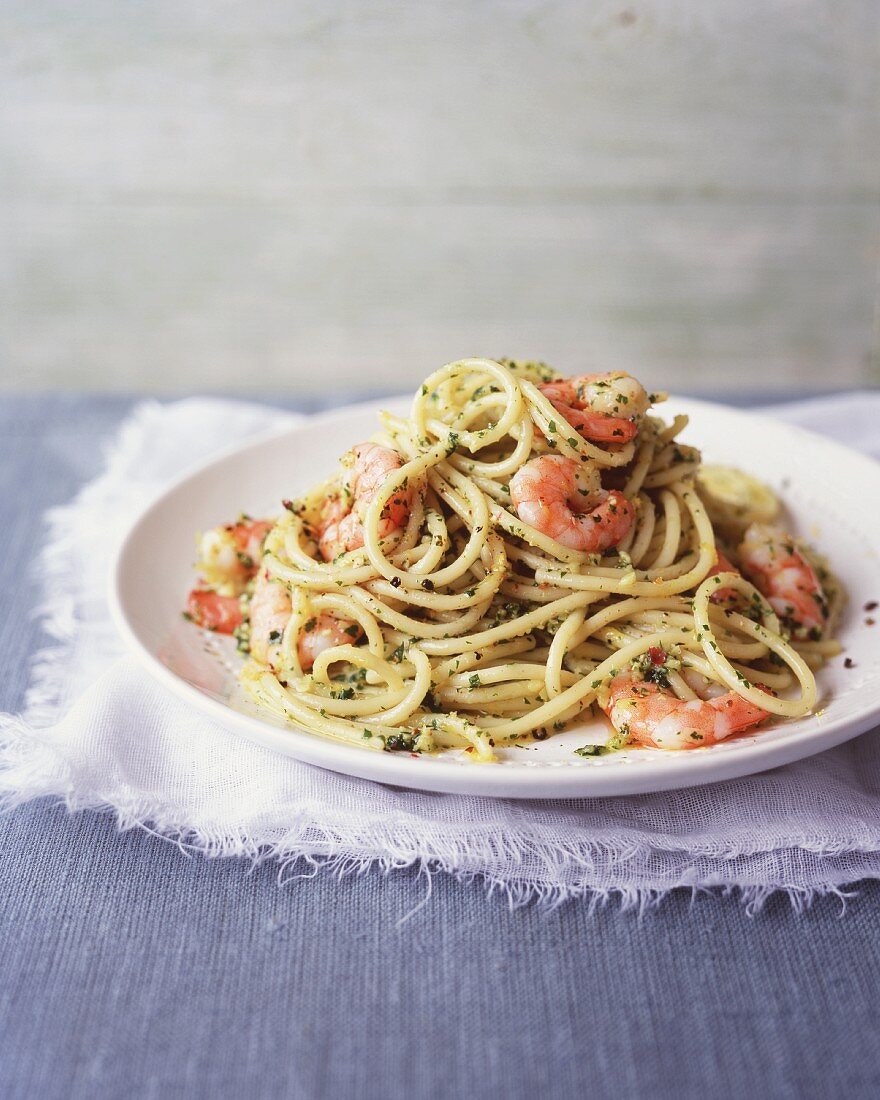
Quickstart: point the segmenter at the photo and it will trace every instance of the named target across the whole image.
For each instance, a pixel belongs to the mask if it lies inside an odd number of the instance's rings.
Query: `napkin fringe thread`
[[[625,912],[647,913],[659,907],[671,890],[690,889],[693,898],[714,894],[738,899],[749,915],[757,915],[774,895],[783,894],[798,914],[820,897],[835,896],[843,906],[854,893],[843,888],[854,879],[850,868],[840,873],[838,882],[829,864],[827,882],[805,886],[782,882],[754,884],[726,881],[696,884],[690,880],[687,860],[679,877],[655,882],[643,867],[641,884],[596,881],[616,875],[633,878],[633,863],[650,859],[657,851],[646,844],[589,840],[548,843],[546,838],[508,840],[494,830],[462,830],[460,836],[415,834],[398,818],[367,819],[359,830],[317,824],[314,811],[291,809],[291,825],[272,843],[255,844],[244,824],[237,830],[171,824],[179,815],[169,808],[167,822],[156,816],[156,804],[143,796],[121,797],[117,790],[111,802],[98,793],[83,798],[64,758],[63,747],[18,718],[0,715],[0,812],[7,812],[32,798],[53,798],[72,812],[87,810],[112,813],[119,831],[138,829],[176,845],[184,853],[197,853],[212,858],[246,858],[254,866],[277,860],[279,886],[325,873],[340,878],[378,868],[384,873],[415,869],[426,878],[427,896],[404,920],[409,920],[428,899],[435,874],[446,873],[463,883],[482,883],[489,896],[500,894],[511,910],[531,904],[550,910],[574,900],[585,900],[591,912],[614,902]],[[837,845],[798,846],[798,855],[818,857],[853,856],[853,840]],[[712,850],[714,859],[736,860],[753,854],[734,844],[724,851]],[[573,866],[584,869],[584,877],[564,881]],[[504,875],[485,868],[505,864]],[[865,851],[876,851],[876,845],[865,844]],[[56,777],[51,784],[44,782],[47,775]]]
[[[25,697],[24,715],[28,722],[40,728],[54,723],[73,700],[68,697],[69,667],[76,653],[81,627],[77,610],[90,601],[84,571],[77,567],[83,543],[82,531],[106,529],[108,515],[126,516],[139,495],[130,480],[126,491],[119,487],[126,484],[125,472],[136,478],[138,454],[160,424],[163,408],[157,401],[149,400],[138,404],[103,450],[104,472],[86,485],[67,503],[46,511],[47,538],[33,568],[36,579],[44,596],[32,613],[52,641],[37,650],[31,662],[31,677]],[[97,676],[118,653],[119,639],[113,624],[92,615],[89,624],[89,662]]]
[[[55,797],[70,810],[112,811],[121,830],[136,828],[210,857],[246,857],[256,864],[277,859],[279,883],[318,874],[355,875],[377,866],[384,871],[415,868],[426,877],[429,892],[435,873],[446,872],[463,882],[481,881],[490,894],[501,894],[512,909],[532,902],[551,909],[574,899],[585,899],[591,909],[616,901],[622,909],[644,913],[659,906],[671,889],[690,889],[694,898],[705,892],[737,897],[749,913],[758,913],[775,894],[784,894],[796,911],[804,910],[817,898],[833,894],[844,905],[851,894],[842,887],[861,877],[852,862],[859,852],[877,855],[880,837],[849,838],[838,845],[805,842],[773,851],[752,852],[737,846],[696,854],[669,847],[668,852],[682,856],[682,870],[659,881],[643,866],[639,884],[608,881],[614,876],[632,875],[634,862],[663,854],[662,844],[647,845],[622,836],[603,844],[584,837],[570,843],[546,836],[513,840],[494,829],[462,829],[456,837],[448,827],[433,837],[411,830],[402,820],[368,818],[359,830],[333,831],[312,811],[291,812],[292,826],[273,843],[256,846],[244,826],[234,832],[172,825],[156,819],[156,806],[144,796],[126,798],[116,789],[112,800],[97,793],[80,796],[61,743],[52,741],[46,730],[71,704],[68,668],[75,663],[100,673],[119,650],[115,630],[95,603],[98,586],[79,560],[88,531],[107,528],[108,515],[121,524],[154,488],[140,468],[145,449],[162,431],[170,408],[149,400],[138,405],[104,449],[105,471],[81,490],[72,501],[47,512],[48,537],[35,567],[45,597],[35,612],[50,640],[34,656],[23,718],[0,714],[0,810],[8,810],[35,797]],[[786,881],[766,883],[767,867],[755,871],[766,879],[760,883],[738,882],[725,881],[723,868],[695,884],[697,860],[703,857],[724,861],[762,855],[784,865],[786,852],[797,862],[824,857],[821,879],[807,887]],[[848,866],[835,866],[834,857],[851,857]],[[87,642],[83,642],[83,615],[88,623]],[[504,874],[485,869],[504,865]],[[571,876],[572,868],[583,868],[584,874]]]

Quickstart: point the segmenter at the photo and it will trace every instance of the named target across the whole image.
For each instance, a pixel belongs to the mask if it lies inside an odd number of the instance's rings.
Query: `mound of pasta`
[[[301,728],[375,750],[423,753],[458,747],[475,760],[493,762],[498,747],[550,737],[594,708],[609,720],[608,743],[575,749],[586,756],[634,745],[659,749],[698,749],[755,728],[771,716],[802,717],[817,705],[814,670],[840,649],[831,635],[841,592],[826,564],[778,525],[779,502],[767,487],[735,469],[702,466],[699,452],[679,440],[688,418],[665,422],[652,411],[665,395],[648,393],[635,378],[620,372],[562,378],[544,364],[475,358],[444,365],[420,386],[407,418],[382,413],[376,435],[351,447],[325,481],[284,505],[279,519],[240,518],[199,537],[200,583],[190,594],[185,615],[202,627],[234,635],[246,655],[240,679],[257,703]]]

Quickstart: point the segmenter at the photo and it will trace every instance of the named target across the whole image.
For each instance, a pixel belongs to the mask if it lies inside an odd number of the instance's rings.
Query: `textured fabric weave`
[[[204,453],[293,422],[285,413],[222,401],[190,400],[169,405],[145,404],[127,421],[108,459],[107,471],[67,506],[51,513],[43,567],[47,588],[43,615],[57,644],[38,657],[26,713],[1,719],[0,788],[8,805],[46,794],[63,798],[71,808],[112,808],[123,825],[141,824],[207,852],[294,861],[302,857],[333,867],[424,865],[465,876],[478,875],[507,892],[512,901],[619,894],[626,903],[643,904],[677,886],[738,888],[749,904],[758,904],[775,889],[786,889],[796,901],[880,873],[880,753],[871,734],[810,760],[726,784],[640,797],[529,803],[411,792],[335,775],[246,744],[166,693],[120,649],[102,601],[109,550],[135,511],[194,455],[194,438]],[[876,394],[773,409],[774,414],[876,451]]]

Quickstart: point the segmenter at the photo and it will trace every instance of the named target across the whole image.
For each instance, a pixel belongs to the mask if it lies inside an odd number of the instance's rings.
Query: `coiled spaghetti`
[[[241,679],[258,703],[302,728],[372,749],[423,752],[459,746],[477,760],[492,761],[496,748],[525,739],[542,739],[565,727],[602,699],[610,681],[624,670],[644,670],[649,655],[664,654],[664,688],[684,701],[729,690],[776,716],[797,717],[811,712],[818,696],[813,671],[836,646],[825,637],[794,643],[766,597],[736,570],[717,573],[716,532],[697,487],[700,454],[677,441],[687,418],[670,423],[647,414],[629,442],[603,445],[572,430],[540,387],[557,376],[542,365],[474,358],[448,364],[430,376],[415,396],[408,419],[384,414],[374,441],[400,454],[403,463],[387,476],[363,515],[363,545],[325,562],[315,550],[328,499],[339,493],[338,474],[290,503],[264,540],[260,569],[290,597],[290,615],[268,661],[247,661]],[[528,462],[544,454],[562,455],[599,472],[604,487],[617,489],[634,508],[635,521],[617,545],[598,554],[572,549],[520,519],[511,496],[511,478]],[[324,614],[349,625],[350,640],[320,652],[310,670],[303,667],[297,641]],[[405,523],[382,538],[388,503],[405,492],[411,502]],[[721,604],[712,598],[721,585],[731,596]]]

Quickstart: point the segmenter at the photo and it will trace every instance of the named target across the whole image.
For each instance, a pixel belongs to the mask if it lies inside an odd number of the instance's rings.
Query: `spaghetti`
[[[679,442],[687,418],[665,423],[650,411],[663,395],[647,395],[635,380],[621,373],[564,380],[542,364],[474,358],[448,364],[430,376],[415,395],[409,418],[381,414],[381,431],[344,457],[342,470],[286,506],[274,525],[243,520],[203,536],[200,569],[209,581],[190,594],[189,616],[205,626],[235,631],[249,658],[241,672],[242,683],[260,705],[306,730],[376,750],[427,753],[454,746],[487,763],[500,746],[551,736],[597,705],[610,717],[615,733],[607,746],[581,749],[592,754],[632,743],[667,748],[704,746],[757,724],[769,715],[792,718],[811,713],[818,699],[814,670],[840,647],[829,637],[841,593],[824,564],[780,529],[751,521],[745,475],[702,468],[698,451]],[[726,506],[723,484],[739,489],[736,510]]]

